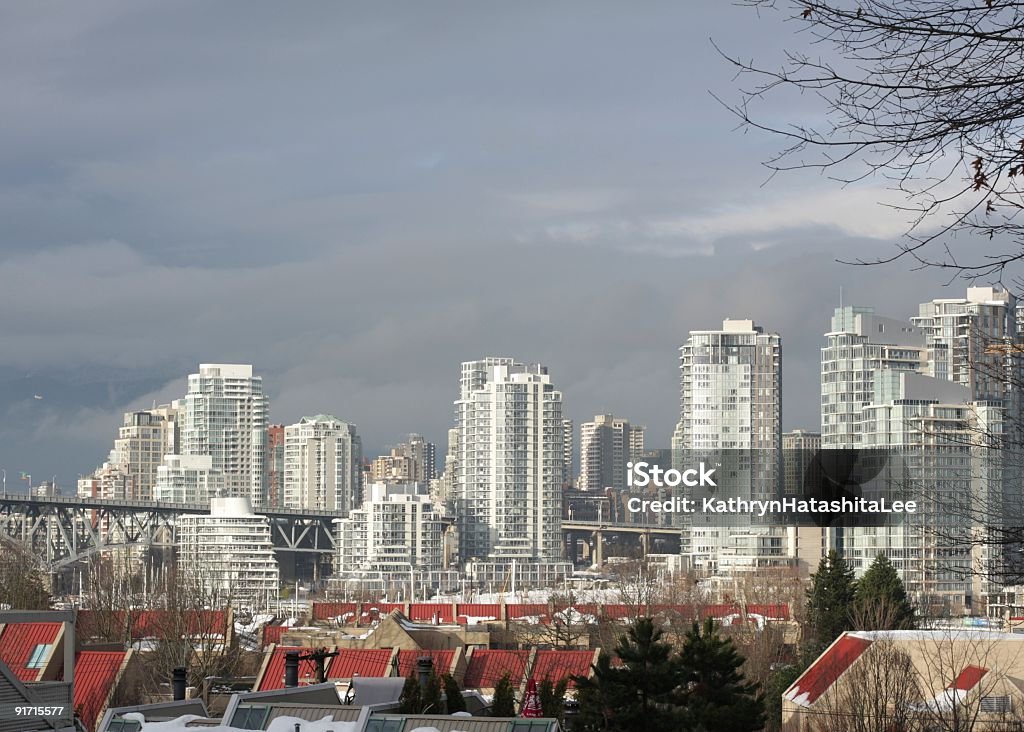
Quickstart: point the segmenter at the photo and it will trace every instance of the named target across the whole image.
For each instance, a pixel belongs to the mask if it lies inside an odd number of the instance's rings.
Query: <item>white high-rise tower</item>
[[[564,471],[562,396],[554,387],[545,367],[537,365],[526,366],[509,358],[488,358],[461,364],[460,398],[455,402],[459,435],[456,485],[461,556],[465,560],[474,559],[509,565],[514,561],[560,561],[562,554],[561,523],[561,495]],[[529,571],[524,565],[522,577]]]
[[[686,456],[730,455],[737,469],[728,476],[741,489],[755,497],[775,495],[781,476],[782,351],[780,335],[767,332],[751,320],[726,319],[720,330],[691,331],[687,342],[680,347],[681,417],[673,439],[673,463],[683,465],[691,460]],[[728,526],[705,517],[684,520],[684,543],[695,567],[712,571],[754,567],[785,562],[788,546],[781,530],[753,526],[747,521]]]
[[[348,512],[362,504],[362,455],[361,442],[355,426],[328,415],[301,418],[298,423],[285,427],[283,505],[288,508]]]
[[[174,405],[179,409],[181,455],[209,455],[212,459],[212,470],[223,472],[227,496],[248,498],[254,507],[262,507],[266,501],[266,451],[269,401],[263,390],[262,377],[253,375],[252,365],[224,364],[201,364],[198,373],[189,375],[187,395]]]

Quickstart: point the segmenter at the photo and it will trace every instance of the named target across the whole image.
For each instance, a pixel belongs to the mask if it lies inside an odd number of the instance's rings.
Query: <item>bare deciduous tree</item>
[[[941,267],[968,277],[1002,277],[1008,266],[1024,258],[1024,222],[1017,217],[1024,205],[1024,59],[1019,51],[1024,39],[1024,5],[1018,2],[984,0],[742,0],[761,11],[785,9],[798,32],[779,67],[773,69],[723,52],[750,85],[744,88],[740,102],[728,105],[747,126],[776,133],[786,141],[782,150],[765,164],[773,171],[801,168],[818,168],[844,184],[879,177],[897,191],[898,199],[893,205],[908,212],[910,229],[894,255],[878,260],[851,259],[857,263],[874,263],[906,258],[921,266]],[[818,97],[821,122],[772,123],[756,107],[765,97],[784,97],[789,90]],[[990,241],[985,248],[956,240],[958,233],[978,234]]]

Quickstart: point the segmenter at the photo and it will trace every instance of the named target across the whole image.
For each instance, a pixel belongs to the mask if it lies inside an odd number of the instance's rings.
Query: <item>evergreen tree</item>
[[[911,629],[916,627],[916,613],[908,598],[904,585],[897,572],[886,556],[879,554],[858,582],[855,593],[856,615],[866,621],[861,624],[872,626],[861,628],[867,630],[882,630]]]
[[[623,732],[678,729],[683,717],[676,694],[683,677],[679,656],[673,653],[670,644],[661,640],[662,634],[651,618],[639,618],[625,636],[621,637],[615,651],[622,663],[621,667],[612,667],[608,656],[603,653],[593,670],[592,678],[574,677],[580,703],[580,715],[583,729]]]
[[[843,557],[833,550],[820,563],[817,571],[811,577],[811,585],[807,592],[808,640],[810,654],[816,655],[835,640],[842,632],[853,629],[851,611],[854,602],[856,585],[853,570],[848,566]]]
[[[508,674],[506,673],[498,682],[496,686],[490,714],[495,717],[515,717],[515,705],[514,690]]]
[[[782,718],[782,695],[802,673],[801,666],[790,664],[772,670],[767,677],[763,685],[766,715],[766,729],[770,732],[777,732],[781,730]]]
[[[685,708],[682,729],[693,730],[728,730],[732,732],[752,732],[763,729],[765,720],[763,696],[759,692],[757,684],[746,680],[740,669],[744,661],[731,640],[720,635],[713,619],[709,618],[704,621],[703,628],[696,622],[685,636],[681,653],[682,683],[678,693],[681,705]]]
[[[442,702],[442,694],[441,681],[436,673],[431,672],[424,687],[421,692],[421,707],[420,712],[426,714],[441,714],[445,713],[445,708]]]
[[[554,718],[560,721],[564,719],[565,697],[569,682],[569,678],[564,678],[555,684],[549,677],[545,677],[538,686],[538,696],[542,713],[545,718]]]
[[[401,714],[419,714],[422,710],[422,697],[420,685],[414,673],[408,676],[405,681],[400,695],[398,712]]]
[[[442,678],[446,702],[447,714],[453,714],[460,711],[466,711],[466,704],[458,683],[451,674],[445,673]]]

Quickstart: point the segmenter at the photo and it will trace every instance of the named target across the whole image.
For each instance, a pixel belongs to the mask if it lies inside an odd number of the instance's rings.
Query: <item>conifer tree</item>
[[[405,680],[399,699],[399,708],[398,710],[400,714],[419,714],[422,710],[422,697],[420,685],[414,674],[410,674]]]
[[[508,674],[506,673],[498,682],[496,686],[491,711],[493,717],[515,717],[515,706],[514,689]]]
[[[458,683],[451,674],[445,673],[442,678],[446,702],[447,713],[450,714],[461,711],[466,711],[466,704]]]
[[[720,635],[713,619],[707,618],[702,627],[696,622],[685,636],[681,654],[682,682],[678,692],[678,703],[684,708],[682,730],[728,730],[732,732],[752,732],[762,729],[765,722],[764,701],[756,683],[747,681],[740,670],[744,661],[731,640]]]
[[[853,571],[840,554],[833,550],[821,560],[817,571],[811,577],[811,585],[807,592],[808,646],[805,650],[815,656],[836,639],[843,632],[853,628],[851,612],[855,596],[856,584]]]
[[[855,595],[856,615],[867,620],[872,627],[864,627],[865,630],[884,630],[911,629],[916,627],[916,613],[908,598],[904,585],[896,570],[885,555],[879,554],[857,583]]]

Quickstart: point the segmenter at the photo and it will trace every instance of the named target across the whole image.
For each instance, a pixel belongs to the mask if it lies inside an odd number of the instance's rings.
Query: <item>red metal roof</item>
[[[590,666],[594,657],[594,651],[572,651],[538,650],[531,674],[532,678],[539,682],[549,677],[555,683],[564,678],[568,678],[573,675],[582,676],[589,676],[591,671]],[[570,681],[570,688],[574,686],[574,682]]]
[[[372,619],[379,615],[382,616],[386,615],[394,610],[405,612],[405,603],[393,603],[379,602],[377,603],[363,603],[361,609],[361,616],[364,620],[368,618]]]
[[[323,620],[332,619],[341,616],[350,615],[354,618],[358,608],[357,603],[351,602],[313,602],[313,620]]]
[[[475,648],[471,654],[464,680],[463,688],[493,688],[504,674],[508,673],[514,686],[518,686],[523,681],[529,656],[529,651],[504,650],[496,650]]]
[[[410,605],[409,619],[418,622],[454,623],[454,612],[453,605],[449,603],[414,603]]]
[[[21,681],[31,682],[39,680],[39,676],[45,669],[41,666],[37,668],[28,668],[27,665],[38,645],[53,645],[62,631],[62,623],[14,623],[6,625],[0,635],[0,660],[8,666]],[[52,646],[43,659],[43,665],[48,662],[53,650]]]
[[[372,677],[376,678],[389,676],[391,670],[389,664],[392,653],[392,649],[349,649],[339,648],[337,656],[332,659],[327,673],[328,678],[332,680],[350,679],[357,674],[361,677]]]
[[[508,619],[515,619],[527,617],[541,617],[541,622],[550,623],[549,609],[547,604],[510,604],[505,606]]]
[[[471,603],[458,603],[456,615],[462,617],[472,617],[479,618],[492,617],[496,619],[501,619],[501,606],[497,604]]]
[[[455,651],[451,650],[398,650],[398,676],[407,677],[415,671],[417,659],[424,656],[432,657],[434,672],[439,675],[450,673]]]
[[[116,611],[105,618],[100,615],[105,611],[79,610],[76,619],[76,631],[81,638],[94,638],[100,636],[100,629],[104,627],[125,629],[130,627],[130,635],[133,640],[163,636],[180,626],[186,635],[195,636],[222,637],[227,629],[227,611],[215,610],[189,611],[182,617],[175,617],[162,610],[131,611],[127,613],[123,611]]]
[[[285,656],[288,651],[297,651],[301,654],[310,652],[312,648],[306,648],[283,646],[276,646],[272,651],[270,659],[262,676],[258,681],[255,691],[275,690],[284,688]],[[299,660],[298,681],[301,686],[317,682],[316,664],[311,660]]]
[[[801,705],[812,705],[850,666],[870,645],[872,641],[844,633],[809,667],[785,693],[785,697]]]
[[[96,727],[111,695],[119,671],[125,660],[126,651],[82,651],[77,654],[74,671],[74,708],[88,730],[92,732]]]
[[[974,688],[974,687],[988,671],[989,669],[977,666],[969,665],[963,669],[957,677],[947,688],[963,691],[968,691]]]
[[[775,604],[750,604],[746,605],[746,614],[758,614],[770,619],[790,620],[789,605],[783,603]]]
[[[262,644],[264,647],[272,644],[276,644],[280,643],[282,635],[290,628],[288,626],[282,625],[264,625],[262,633]]]
[[[637,610],[629,606],[621,604],[610,604],[608,605],[604,605],[602,609],[606,618],[613,619],[622,619],[629,618],[636,614]]]

